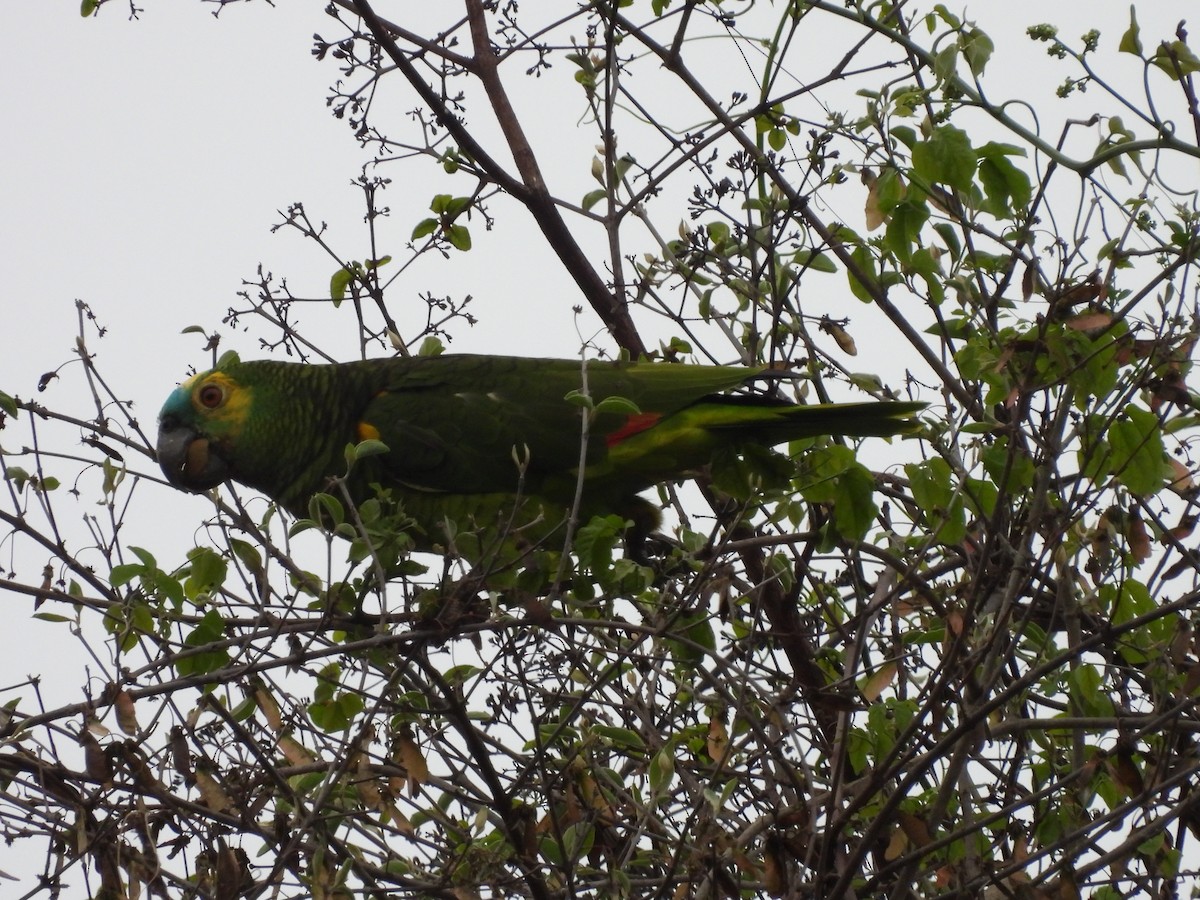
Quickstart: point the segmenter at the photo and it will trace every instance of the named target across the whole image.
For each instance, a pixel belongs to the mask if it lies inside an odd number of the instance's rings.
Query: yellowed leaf
[[[202,803],[214,811],[222,812],[231,810],[234,806],[228,795],[214,776],[207,763],[199,763],[195,769],[196,786],[201,796]]]
[[[273,696],[263,684],[256,684],[254,693],[256,704],[264,716],[270,729],[277,734],[282,731],[282,722],[280,709]]]
[[[724,721],[720,718],[714,715],[709,722],[707,741],[707,752],[711,759],[720,766],[724,764],[728,743],[728,733]]]
[[[789,883],[787,862],[782,843],[778,835],[770,835],[766,842],[762,868],[762,882],[768,894],[773,897],[781,897],[789,894]]]
[[[318,761],[315,755],[289,735],[284,735],[279,738],[277,746],[287,761],[293,765],[300,766],[310,765]]]
[[[126,690],[119,690],[115,695],[113,703],[116,713],[118,725],[125,734],[133,736],[139,733],[139,727],[137,721],[134,701]]]
[[[217,855],[215,870],[216,889],[215,894],[216,900],[234,900],[239,896],[243,874],[241,862],[235,850],[226,846],[222,840]]]
[[[948,632],[955,637],[961,636],[965,628],[965,621],[961,612],[957,610],[951,610],[947,612],[946,623]]]
[[[852,337],[841,325],[835,324],[830,324],[827,329],[829,334],[833,337],[841,350],[850,356],[857,356],[857,349],[855,341]]]
[[[193,782],[194,778],[191,766],[191,755],[189,751],[184,730],[181,726],[176,725],[171,730],[169,738],[171,751],[172,764],[174,769],[184,780],[189,785]]]
[[[410,796],[414,796],[418,788],[428,780],[429,774],[428,765],[424,757],[414,739],[410,729],[405,728],[398,739],[396,745],[396,753],[400,764],[406,771],[406,782]]]
[[[1137,563],[1145,562],[1151,555],[1151,540],[1143,519],[1136,508],[1131,513],[1128,524],[1128,531],[1126,536],[1131,554]]]
[[[927,825],[924,819],[910,812],[900,811],[897,815],[897,820],[907,836],[910,845],[915,849],[923,848],[931,842],[931,836]]]
[[[878,194],[879,178],[871,177],[868,183],[868,192],[864,207],[864,214],[867,231],[874,231],[886,222],[886,217],[880,208],[878,200]]]
[[[1080,331],[1091,331],[1108,327],[1112,322],[1114,317],[1108,312],[1085,312],[1068,319],[1064,324],[1069,328]]]
[[[880,666],[863,684],[861,691],[865,699],[869,702],[876,702],[885,688],[893,682],[899,669],[895,661],[889,661]]]
[[[79,743],[84,747],[85,769],[89,777],[100,783],[105,789],[113,786],[113,769],[109,758],[104,749],[89,731],[85,730],[79,734]]]
[[[1126,796],[1131,798],[1139,796],[1145,789],[1144,780],[1130,750],[1120,746],[1111,767],[1111,774],[1115,783],[1122,789]]]
[[[1169,489],[1178,494],[1185,495],[1193,493],[1196,487],[1195,482],[1188,467],[1173,457],[1168,457],[1168,464],[1174,477],[1168,484]]]

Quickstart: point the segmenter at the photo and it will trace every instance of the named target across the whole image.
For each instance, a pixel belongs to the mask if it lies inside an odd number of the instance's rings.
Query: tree
[[[362,2],[336,0],[313,52],[338,67],[330,108],[378,158],[360,180],[370,241],[342,248],[297,204],[283,218],[332,260],[327,322],[357,339],[363,355],[436,352],[474,317],[463,298],[429,297],[421,317],[395,307],[403,261],[469,256],[479,226],[516,229],[527,220],[580,291],[562,302],[587,308],[605,327],[586,352],[773,365],[793,372],[799,397],[910,396],[931,402],[919,438],[857,447],[830,438],[720,464],[692,489],[661,488],[670,523],[652,567],[621,556],[619,519],[582,522],[571,546],[540,547],[501,588],[480,584],[459,561],[408,555],[402,514],[318,500],[349,540],[288,520],[247,492],[221,490],[194,547],[126,547],[120,525],[164,502],[147,427],[106,385],[82,305],[78,352],[91,418],[3,393],[3,521],[13,560],[0,585],[83,639],[98,685],[76,698],[42,697],[36,683],[9,686],[0,733],[0,834],[35,850],[42,888],[85,885],[92,896],[735,896],[1164,896],[1194,882],[1199,663],[1193,628],[1200,566],[1190,541],[1197,515],[1191,451],[1199,403],[1187,382],[1196,335],[1197,199],[1190,185],[1200,148],[1195,56],[1185,34],[1143,34],[1133,13],[1124,34],[1068,38],[1037,24],[1027,36],[1061,63],[1063,99],[1085,94],[1092,118],[1023,114],[992,70],[993,39],[946,7],[643,1],[529,8],[469,0],[420,32]],[[253,328],[265,353],[323,360],[324,340],[293,326],[298,297],[264,273],[224,324]],[[428,213],[405,235],[382,198],[398,173],[433,183]],[[544,99],[570,79],[575,104],[539,131]],[[1131,88],[1107,75],[1134,60],[1144,79]],[[823,41],[836,61],[814,74],[807,51]],[[201,328],[215,354],[222,330]]]

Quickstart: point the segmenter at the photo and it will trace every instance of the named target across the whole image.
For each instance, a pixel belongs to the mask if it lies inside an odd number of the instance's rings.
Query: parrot
[[[655,485],[695,477],[719,453],[825,435],[885,437],[914,432],[922,402],[880,401],[803,405],[744,388],[780,375],[764,367],[647,362],[547,359],[491,355],[451,354],[320,364],[266,360],[243,361],[228,352],[213,369],[190,376],[169,395],[159,415],[157,459],[170,485],[198,493],[232,480],[263,493],[295,517],[309,517],[309,500],[342,476],[350,498],[358,505],[386,490],[413,522],[414,549],[438,552],[453,548],[456,532],[509,528],[532,544],[564,527],[574,507],[582,523],[597,514],[625,517],[627,554],[660,525],[660,509],[640,494]],[[347,445],[376,440],[372,450],[347,471]]]

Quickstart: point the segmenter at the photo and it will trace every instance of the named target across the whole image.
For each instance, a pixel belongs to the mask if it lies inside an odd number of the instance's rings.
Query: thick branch
[[[469,68],[482,81],[521,177],[515,178],[491,157],[466,127],[447,109],[441,97],[426,82],[396,43],[392,32],[378,17],[367,0],[356,0],[347,7],[360,15],[379,45],[462,148],[493,180],[528,209],[559,258],[618,345],[635,357],[646,352],[624,300],[613,295],[572,234],[545,185],[534,153],[509,102],[497,72],[497,58],[487,37],[482,3],[477,0],[468,0],[467,6],[476,54]]]

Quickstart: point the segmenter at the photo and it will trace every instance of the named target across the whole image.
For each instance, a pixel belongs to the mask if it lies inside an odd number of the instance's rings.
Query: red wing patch
[[[663,417],[661,413],[639,413],[629,415],[622,426],[605,437],[605,443],[610,448],[633,436],[650,428],[657,424]]]

